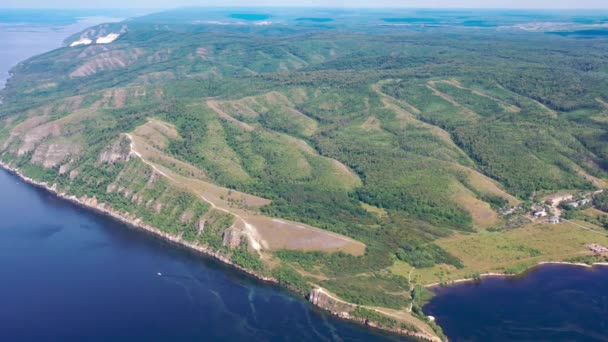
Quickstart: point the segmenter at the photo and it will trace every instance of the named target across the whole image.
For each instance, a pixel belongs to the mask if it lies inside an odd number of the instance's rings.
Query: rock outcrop
[[[52,168],[60,165],[60,164],[79,152],[80,148],[77,144],[67,141],[60,141],[62,142],[44,143],[38,146],[35,150],[32,157],[31,162],[44,167],[45,168]]]
[[[308,297],[309,301],[314,305],[329,311],[333,314],[339,317],[346,318],[350,318],[350,312],[356,309],[356,305],[338,300],[332,297],[323,290],[324,289],[316,288],[311,291]]]
[[[241,244],[241,240],[243,236],[243,235],[242,231],[237,228],[233,226],[229,228],[228,228],[224,231],[222,235],[223,241],[223,245],[229,247],[233,247],[231,248],[237,247]]]
[[[22,144],[17,153],[18,156],[22,156],[29,152],[33,151],[39,143],[46,139],[50,137],[55,137],[60,136],[61,132],[61,127],[56,122],[51,122],[37,127],[30,130],[26,133],[21,140]]]
[[[130,159],[130,155],[129,142],[127,138],[121,137],[101,152],[98,159],[100,163],[114,164],[120,162],[125,162]]]
[[[206,220],[201,218],[198,222],[196,227],[199,234],[203,232],[205,227],[206,221]]]
[[[136,62],[140,56],[144,55],[144,50],[138,48],[127,50],[114,50],[103,52],[86,59],[84,62],[69,74],[70,78],[84,77],[92,75],[102,71],[119,69],[124,68]]]

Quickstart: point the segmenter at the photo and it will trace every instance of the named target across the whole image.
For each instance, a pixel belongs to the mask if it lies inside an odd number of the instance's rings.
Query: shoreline
[[[204,256],[211,258],[224,264],[232,267],[260,281],[283,288],[303,296],[308,300],[309,294],[304,294],[294,290],[288,286],[282,285],[276,278],[263,275],[247,269],[235,263],[227,257],[204,246],[194,244],[184,240],[179,237],[164,232],[157,228],[144,223],[137,217],[115,211],[104,203],[98,204],[95,198],[89,198],[85,196],[81,198],[57,191],[54,185],[50,186],[48,183],[37,181],[22,174],[19,169],[15,168],[0,160],[0,168],[16,176],[26,183],[45,190],[57,197],[87,209],[92,210],[102,215],[106,215],[123,223],[135,229],[139,229],[151,235],[164,241]],[[335,312],[315,303],[308,301],[313,307],[324,311],[340,319],[347,321],[352,322],[380,331],[416,338],[423,341],[436,341],[440,340],[437,336],[433,336],[418,332],[397,328],[390,328],[381,326],[375,322],[344,315],[340,312]],[[355,306],[356,304],[348,303]]]
[[[280,284],[277,280],[271,277],[264,276],[244,268],[236,264],[226,257],[206,247],[190,243],[176,236],[164,232],[159,229],[144,223],[138,218],[134,217],[130,217],[105,206],[104,204],[98,204],[95,199],[86,197],[82,198],[58,192],[54,186],[50,186],[46,183],[37,181],[24,175],[17,169],[10,166],[2,161],[0,161],[0,167],[18,177],[25,182],[29,184],[43,189],[62,199],[66,200],[72,203],[95,211],[100,214],[106,215],[132,227],[143,230],[157,237],[180,246],[185,247],[192,251],[211,257],[236,268],[260,280],[271,283]]]
[[[477,282],[485,278],[515,278],[520,277],[533,270],[546,265],[558,265],[580,267],[588,268],[590,269],[599,266],[608,266],[608,262],[596,262],[592,264],[580,263],[561,261],[541,261],[536,264],[531,266],[520,272],[512,274],[508,273],[504,273],[492,272],[480,274],[478,278],[463,278],[450,281],[446,283],[438,282],[424,285],[425,288],[430,289],[441,287],[447,287],[460,284]]]

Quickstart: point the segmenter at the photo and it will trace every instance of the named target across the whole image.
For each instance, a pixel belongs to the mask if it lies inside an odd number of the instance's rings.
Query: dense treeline
[[[605,191],[597,195],[593,196],[593,204],[596,208],[608,213],[608,192]]]

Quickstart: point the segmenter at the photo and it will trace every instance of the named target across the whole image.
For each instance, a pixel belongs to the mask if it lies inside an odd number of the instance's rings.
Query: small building
[[[575,201],[567,203],[567,205],[573,208],[577,208],[579,206],[579,202]]]
[[[583,199],[579,201],[578,202],[579,206],[583,206],[590,203],[591,201],[590,199],[586,198]]]
[[[552,224],[556,224],[560,223],[560,218],[557,216],[552,216],[551,218],[550,216],[547,222]]]
[[[590,243],[592,244],[587,244],[586,247],[594,253],[599,254],[601,254],[608,253],[608,248],[605,247],[601,245],[594,243]]]
[[[532,212],[536,212],[540,211],[545,210],[545,207],[543,205],[539,204],[535,204],[537,203],[533,204],[532,204],[531,208]]]
[[[546,210],[544,209],[543,209],[539,211],[536,211],[533,213],[534,217],[538,218],[542,217],[546,217],[548,214]]]
[[[513,207],[502,211],[502,215],[505,216],[510,215],[514,213],[516,211],[517,207]]]
[[[585,198],[575,201],[568,202],[567,205],[573,208],[576,208],[584,206],[590,203],[591,201],[591,200],[587,198]]]

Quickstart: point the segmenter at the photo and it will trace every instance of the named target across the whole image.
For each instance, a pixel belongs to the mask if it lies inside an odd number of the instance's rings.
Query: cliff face
[[[227,246],[234,248],[239,246],[243,235],[242,232],[235,227],[234,226],[225,230],[222,235],[224,245]]]
[[[332,314],[343,319],[353,320],[371,327],[382,329],[409,336],[422,341],[440,342],[443,340],[435,334],[429,326],[413,317],[408,314],[406,320],[387,318],[388,315],[382,314],[374,308],[369,308],[346,302],[329,293],[324,288],[314,288],[308,296],[309,302],[316,306],[328,311]]]
[[[69,159],[71,155],[77,155],[79,152],[79,147],[77,144],[67,141],[62,142],[58,142],[47,144],[42,144],[33,152],[32,163],[39,165],[45,168],[52,168],[62,164],[65,161]],[[66,163],[64,169],[70,164]]]
[[[130,158],[129,142],[127,138],[121,136],[121,138],[117,140],[113,143],[106,147],[99,156],[98,161],[101,163],[114,164],[118,162],[127,162]]]
[[[321,288],[316,288],[311,291],[308,297],[309,301],[316,306],[324,309],[339,317],[344,318],[349,318],[351,317],[350,313],[356,309],[356,305],[342,301],[330,295]]]
[[[58,192],[76,196],[82,204],[98,208],[105,208],[133,220],[137,218],[141,222],[158,228],[166,233],[193,243],[207,244],[211,241],[220,241],[213,245],[219,250],[222,246],[222,232],[233,223],[219,223],[208,218],[223,215],[198,198],[187,189],[182,188],[170,182],[156,170],[135,157],[130,148],[130,141],[124,134],[116,133],[106,136],[91,133],[92,129],[114,119],[98,108],[110,105],[113,98],[102,98],[88,104],[66,105],[75,101],[68,99],[38,110],[24,113],[14,121],[4,121],[5,134],[0,136],[0,158],[7,166],[36,181],[52,184],[52,188]],[[210,229],[203,229],[206,221]]]

